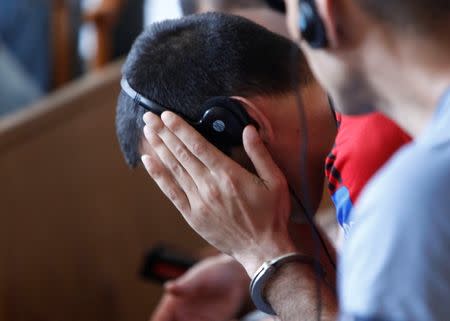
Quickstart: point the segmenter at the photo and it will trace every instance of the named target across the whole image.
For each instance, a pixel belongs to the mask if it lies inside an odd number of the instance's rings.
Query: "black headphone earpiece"
[[[197,120],[190,119],[184,115],[176,113],[188,122],[207,139],[226,154],[230,154],[231,148],[241,146],[243,131],[247,125],[251,124],[258,128],[257,123],[251,119],[241,102],[235,98],[218,96],[209,99],[201,106],[201,117]],[[151,112],[160,115],[165,111],[170,111],[171,109],[166,107],[155,101],[143,96],[133,89],[125,78],[122,78],[121,83],[122,91],[138,105]]]
[[[324,48],[328,45],[328,41],[326,33],[324,24],[319,14],[316,6],[314,0],[299,0],[299,28],[303,39],[313,48]]]
[[[232,147],[241,146],[242,144],[242,137],[243,131],[247,125],[252,124],[257,125],[249,116],[241,102],[235,99],[228,97],[219,97],[221,96],[211,98],[204,103],[202,107],[203,113],[202,117],[195,125],[199,132],[217,147],[228,155]]]

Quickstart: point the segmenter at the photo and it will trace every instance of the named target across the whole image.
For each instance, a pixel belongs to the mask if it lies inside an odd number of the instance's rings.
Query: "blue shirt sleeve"
[[[438,150],[415,146],[406,148],[370,183],[353,212],[354,223],[345,244],[340,264],[339,285],[341,310],[343,314],[342,320],[388,320],[397,321],[450,320],[450,162],[450,143]]]

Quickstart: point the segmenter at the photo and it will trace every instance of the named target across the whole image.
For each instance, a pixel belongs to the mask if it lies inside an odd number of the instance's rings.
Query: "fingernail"
[[[174,282],[173,281],[169,281],[165,283],[164,286],[165,289],[168,290],[174,286]]]
[[[167,123],[171,121],[175,116],[175,114],[171,112],[170,112],[167,111],[162,113],[161,118],[165,125],[167,125]]]
[[[151,113],[150,112],[146,112],[143,116],[143,120],[145,124],[146,122],[146,124],[150,122]]]
[[[147,167],[151,161],[151,159],[149,155],[144,154],[144,155],[141,156],[141,160],[145,167]]]
[[[151,112],[146,112],[143,116],[143,120],[146,124],[150,124],[156,120],[157,118],[157,116]]]

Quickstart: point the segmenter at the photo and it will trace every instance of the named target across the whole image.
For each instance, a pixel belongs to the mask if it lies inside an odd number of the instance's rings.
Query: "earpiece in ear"
[[[251,123],[257,125],[249,116],[239,101],[235,99],[227,97],[215,97],[206,101],[202,107],[202,117],[197,121],[188,118],[179,113],[178,114],[187,121],[207,139],[217,147],[228,155],[233,147],[242,145],[242,136],[244,128]],[[154,101],[144,97],[132,88],[124,77],[121,81],[122,90],[126,94],[138,104],[147,110],[159,115],[163,112],[170,109],[165,107]]]
[[[239,101],[228,97],[214,97],[205,102],[202,108],[204,112],[202,118],[196,125],[199,130],[210,142],[223,151],[228,153],[232,147],[238,146],[242,145],[242,136],[244,128],[252,122],[244,108]]]
[[[325,48],[328,44],[328,42],[324,25],[315,5],[314,0],[299,0],[299,28],[303,39],[313,48]]]

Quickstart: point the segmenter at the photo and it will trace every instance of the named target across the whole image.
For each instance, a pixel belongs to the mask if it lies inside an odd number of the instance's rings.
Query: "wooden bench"
[[[100,72],[86,77],[69,86],[22,112],[0,120],[0,320],[96,321],[114,320],[145,321],[159,298],[160,287],[141,281],[138,272],[144,253],[157,241],[165,240],[191,250],[201,247],[203,243],[191,230],[142,169],[132,171],[126,167],[116,140],[114,124],[116,98],[119,90],[120,63],[116,63]]]

